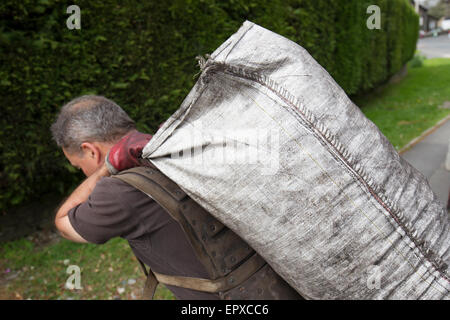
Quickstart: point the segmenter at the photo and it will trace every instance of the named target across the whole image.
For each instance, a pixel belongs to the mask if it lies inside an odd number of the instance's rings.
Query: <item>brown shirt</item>
[[[68,216],[73,227],[83,238],[92,243],[101,244],[114,237],[121,237],[127,240],[136,256],[156,272],[169,275],[209,278],[204,266],[199,262],[192,248],[178,223],[150,197],[119,179],[106,177],[100,180],[86,202],[82,203],[69,211]],[[219,299],[218,295],[170,286],[166,286],[179,299]]]

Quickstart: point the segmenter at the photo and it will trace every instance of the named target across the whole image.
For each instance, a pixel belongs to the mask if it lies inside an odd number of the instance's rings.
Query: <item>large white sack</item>
[[[450,286],[448,270],[450,237],[448,215],[431,190],[424,176],[404,161],[372,122],[367,119],[326,71],[300,45],[250,22],[246,21],[236,33],[220,46],[202,66],[203,71],[198,81],[181,106],[156,134],[145,148],[143,155],[187,192],[191,197],[244,239],[290,284],[304,297],[314,299],[448,299]]]

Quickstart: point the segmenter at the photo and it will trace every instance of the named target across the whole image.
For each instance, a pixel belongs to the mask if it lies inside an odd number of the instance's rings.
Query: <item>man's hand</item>
[[[68,213],[70,210],[79,204],[87,200],[89,196],[94,189],[97,182],[103,177],[110,175],[109,171],[105,164],[104,164],[98,169],[79,186],[73,192],[61,206],[58,211],[55,218],[55,224],[57,228],[60,232],[63,237],[72,241],[82,243],[86,243],[88,242],[77,233],[73,228],[69,220]]]

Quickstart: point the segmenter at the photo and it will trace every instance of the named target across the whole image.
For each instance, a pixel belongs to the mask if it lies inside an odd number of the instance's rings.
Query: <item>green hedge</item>
[[[373,0],[369,1],[359,0],[332,1],[288,0],[292,11],[289,21],[290,31],[290,38],[305,47],[334,78],[349,95],[362,93],[374,88],[385,81],[392,75],[399,71],[405,63],[413,57],[419,32],[419,18],[408,0]],[[369,30],[366,26],[366,22],[370,15],[365,12],[370,5],[376,5],[380,7],[381,15],[381,29]]]
[[[2,99],[0,123],[0,211],[5,212],[15,206],[53,192],[66,193],[83,178],[71,167],[51,140],[49,128],[62,104],[79,95],[92,93],[104,95],[116,101],[137,121],[139,130],[154,132],[159,124],[176,110],[195,82],[194,76],[199,70],[194,56],[211,52],[233,33],[247,19],[283,35],[304,46],[350,95],[374,88],[400,69],[403,64],[413,56],[418,33],[418,18],[407,0],[343,0],[339,1],[319,0],[219,0],[113,1],[74,1],[81,9],[81,30],[67,30],[66,25],[68,2],[58,0],[5,0],[0,3],[0,92]],[[382,30],[367,30],[366,25],[366,7],[372,3],[382,7]]]

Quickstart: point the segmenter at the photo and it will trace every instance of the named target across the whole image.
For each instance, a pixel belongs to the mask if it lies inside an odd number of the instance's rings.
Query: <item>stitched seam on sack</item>
[[[316,131],[329,145],[333,147],[336,153],[339,154],[341,159],[348,168],[351,169],[350,173],[356,176],[356,177],[367,189],[375,199],[390,215],[394,220],[403,230],[423,256],[423,258],[417,257],[420,259],[424,259],[431,263],[436,270],[441,273],[441,266],[439,266],[440,262],[432,261],[437,258],[429,258],[430,254],[425,251],[432,251],[428,248],[422,249],[424,241],[415,238],[414,233],[418,233],[409,225],[409,226],[395,213],[393,211],[399,212],[398,208],[383,194],[379,191],[381,195],[377,195],[375,189],[380,190],[373,182],[369,183],[370,180],[359,164],[353,165],[348,161],[352,158],[343,155],[347,151],[331,133],[328,139],[323,131],[318,128],[320,125],[311,112],[311,120],[309,119],[305,119],[312,130]],[[257,81],[259,82],[283,97],[286,102],[290,103],[299,109],[297,104],[289,100],[284,93],[290,94],[288,91],[280,86],[285,91],[278,91],[272,88],[268,87],[264,80]],[[450,282],[450,281],[445,274],[440,274],[443,278]],[[302,114],[306,118],[306,112]],[[393,209],[389,208],[389,205],[394,208]],[[301,103],[300,105],[307,110]]]
[[[360,211],[379,231],[383,236],[383,232],[380,229],[363,211],[360,207],[356,206],[356,205],[344,192],[344,194],[350,202],[352,202],[355,209]],[[433,277],[433,281],[429,283],[423,276],[424,275],[418,274],[421,278],[440,293],[442,293],[441,291],[436,289],[432,284],[432,283],[437,277],[425,266],[427,268],[427,272]],[[320,166],[315,160],[310,153],[304,150],[310,157],[323,171],[334,184],[339,187],[335,181],[329,176],[325,169]],[[398,254],[404,258],[406,262],[408,262],[413,269],[417,271],[417,266],[415,266],[411,263],[410,263],[408,259],[394,247],[392,247]],[[355,176],[359,181],[363,182],[360,177],[358,177],[353,171],[349,171],[350,175]],[[425,258],[420,257],[417,253],[412,250],[413,254],[414,254],[420,262]],[[311,126],[308,124],[303,124],[303,119],[297,114],[293,114],[294,117],[302,119],[302,125]],[[400,232],[400,236],[399,240],[405,241],[404,237]],[[438,286],[443,288],[444,290],[449,291],[439,283],[437,283]],[[377,196],[374,200],[379,204],[380,204]],[[342,164],[348,168],[348,164],[342,162]],[[316,136],[318,134],[312,131],[312,134]],[[334,158],[338,156],[332,153],[331,153]],[[286,110],[290,113],[293,112],[290,110]],[[406,243],[409,248],[411,246],[407,243]],[[325,146],[327,144],[324,142]],[[264,109],[260,106],[264,110]]]
[[[389,212],[389,209],[373,191],[368,185],[359,175],[355,173],[351,166],[345,161],[341,164],[349,170],[349,174],[359,181],[366,187],[377,203],[382,206],[385,210]],[[429,261],[426,258],[417,246],[413,248],[407,243],[406,243],[409,248],[419,250],[423,257],[419,256],[414,250],[412,250],[413,254],[417,257],[419,261],[425,260]],[[361,211],[366,217],[380,232],[381,235],[382,232],[376,225],[373,220],[372,220],[362,212],[360,207],[358,207],[354,204],[355,208]],[[292,116],[296,118],[300,118],[303,124],[304,120],[297,114],[296,114],[291,110],[287,110]],[[333,151],[328,151],[331,153],[332,157],[339,161],[341,160],[337,154]],[[404,234],[400,233],[399,232],[400,238],[397,239],[405,241],[404,237],[405,231],[403,230]],[[428,272],[434,279],[437,277],[433,274],[433,270],[427,270],[427,274]],[[314,129],[310,124],[306,123],[302,125],[304,125],[312,130]],[[395,217],[394,218],[390,212],[389,216],[394,219],[395,223],[399,224]],[[415,270],[418,270],[418,265],[414,266],[410,263],[411,267]],[[399,254],[407,261],[409,260],[396,250],[398,254]],[[317,137],[317,133],[313,131],[312,134]],[[329,148],[328,144],[324,143],[325,147]],[[427,282],[423,277],[419,274],[423,280]],[[449,291],[444,287],[442,288],[447,291]],[[441,288],[443,286],[438,283]],[[416,271],[412,272],[416,274]],[[350,201],[352,199],[348,198]],[[435,266],[432,267],[436,269]],[[433,281],[429,283],[430,285]],[[325,173],[325,169],[323,169]],[[329,178],[333,181],[333,179]],[[338,154],[341,156],[343,155]]]
[[[342,161],[356,174],[374,197],[377,202],[382,206],[402,229],[418,250],[424,256],[417,258],[427,260],[439,274],[443,278],[450,283],[450,279],[446,275],[442,265],[442,261],[439,257],[435,257],[433,251],[426,246],[426,242],[421,239],[416,238],[417,233],[410,224],[404,222],[404,217],[395,205],[385,196],[381,190],[363,170],[360,164],[354,162],[351,155],[329,130],[319,123],[315,116],[299,101],[299,99],[273,80],[266,76],[253,71],[248,71],[241,67],[234,66],[208,59],[207,63],[204,70],[204,75],[207,71],[212,72],[216,70],[230,73],[259,83],[264,86],[273,91],[288,103],[295,107],[299,111],[314,130],[340,155]]]

